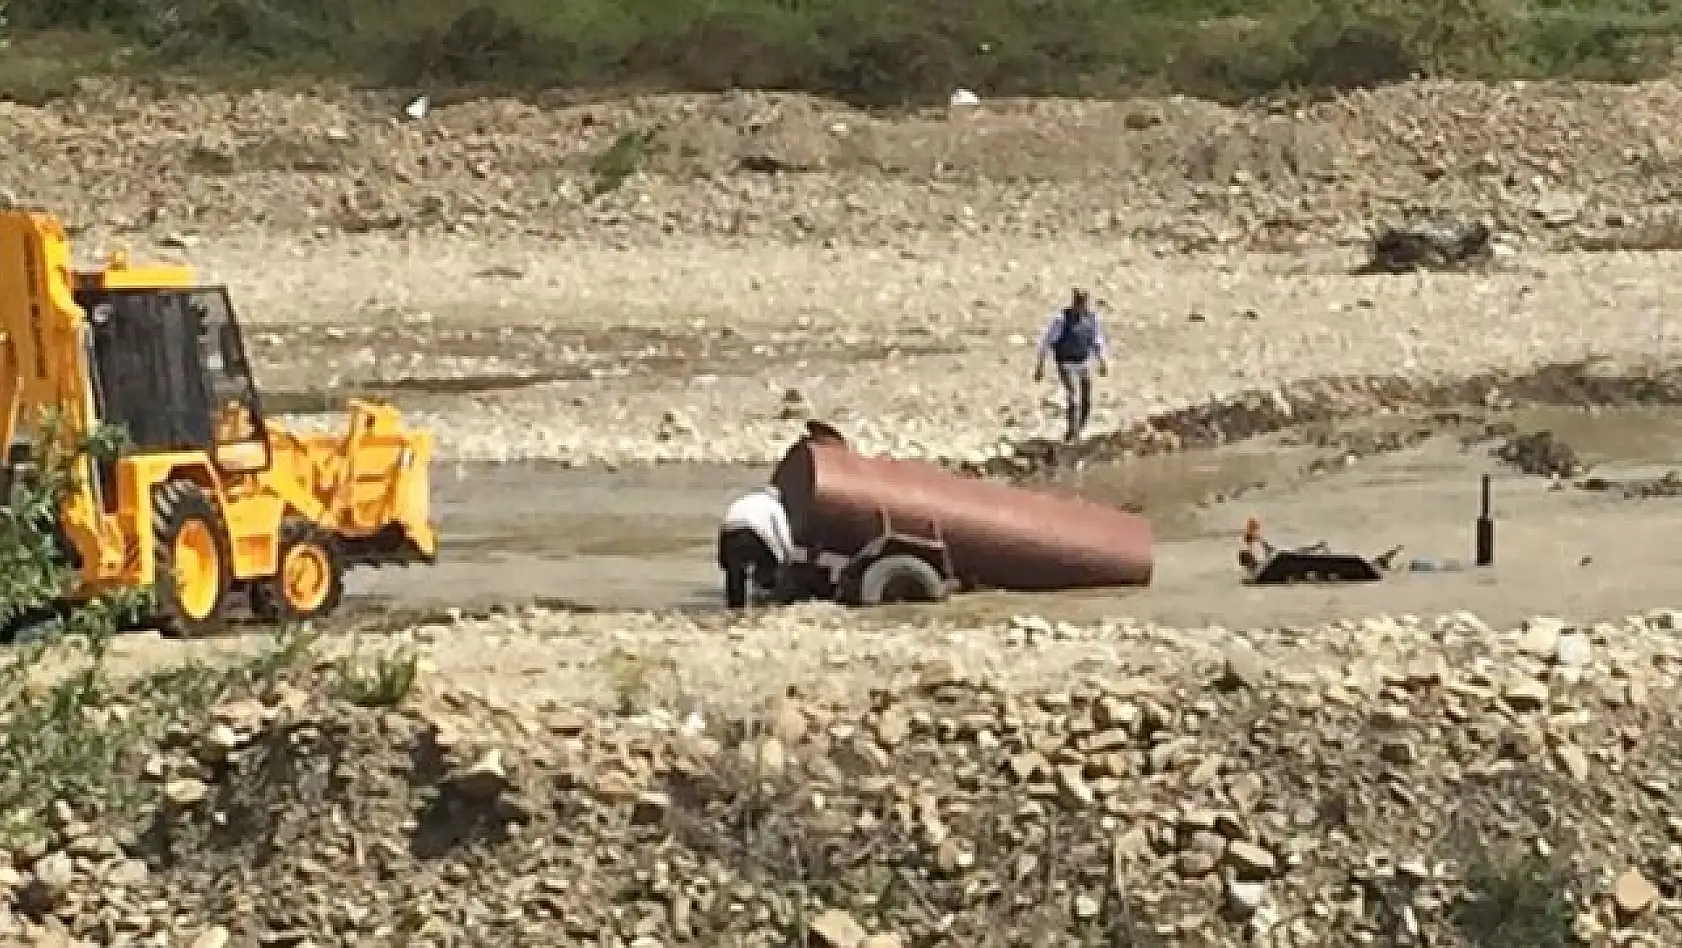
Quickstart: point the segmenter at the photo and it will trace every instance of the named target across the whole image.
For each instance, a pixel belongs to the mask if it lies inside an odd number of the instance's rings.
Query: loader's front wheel
[[[343,597],[345,568],[342,554],[333,536],[308,522],[290,519],[283,523],[279,546],[276,575],[253,584],[250,593],[251,610],[261,619],[272,622],[305,621],[323,617],[337,609]]]
[[[230,555],[225,525],[218,509],[201,487],[187,479],[167,482],[154,492],[153,506],[155,579],[154,590],[159,623],[165,635],[194,636],[218,631],[224,624],[224,609],[231,583]]]

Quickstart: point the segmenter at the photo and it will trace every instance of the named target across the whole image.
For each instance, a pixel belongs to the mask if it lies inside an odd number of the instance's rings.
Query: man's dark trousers
[[[1058,376],[1065,392],[1067,423],[1066,440],[1072,442],[1078,439],[1083,431],[1090,414],[1092,383],[1089,361],[1057,362]]]
[[[718,564],[725,574],[726,604],[734,610],[748,605],[750,581],[765,589],[775,588],[779,565],[772,551],[753,530],[745,528],[733,528],[720,531],[718,545]]]

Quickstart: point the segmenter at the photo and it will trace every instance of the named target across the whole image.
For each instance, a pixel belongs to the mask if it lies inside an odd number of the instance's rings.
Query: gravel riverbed
[[[234,280],[249,318],[260,321],[265,378],[270,388],[393,388],[439,436],[444,455],[466,459],[625,463],[687,461],[764,463],[777,458],[809,414],[833,420],[866,450],[977,462],[1023,439],[1056,435],[1061,425],[1060,393],[1031,379],[1037,333],[1070,284],[1094,286],[1115,348],[1110,377],[1098,380],[1093,434],[1191,405],[1334,374],[1441,380],[1591,356],[1647,367],[1677,348],[1678,263],[1662,254],[1523,255],[1484,275],[1343,276],[1331,257],[1302,259],[1243,254],[1166,259],[1089,242],[967,245],[921,255],[692,246],[683,250],[527,252],[518,278],[473,279],[499,251],[441,238],[358,246],[358,279],[304,281],[330,268],[349,244],[312,244],[258,272],[262,246],[235,242],[194,252],[208,270]],[[465,395],[418,394],[454,385]]]

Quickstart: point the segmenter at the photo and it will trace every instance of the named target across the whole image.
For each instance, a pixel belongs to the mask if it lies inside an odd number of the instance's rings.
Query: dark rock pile
[[[1384,227],[1372,239],[1368,261],[1355,270],[1355,274],[1401,274],[1420,270],[1457,271],[1487,264],[1493,259],[1492,230],[1481,221],[1446,225],[1421,225]]]
[[[1576,477],[1585,471],[1586,467],[1572,447],[1549,431],[1543,430],[1522,434],[1517,434],[1507,439],[1491,453],[1502,462],[1526,474],[1565,480]]]

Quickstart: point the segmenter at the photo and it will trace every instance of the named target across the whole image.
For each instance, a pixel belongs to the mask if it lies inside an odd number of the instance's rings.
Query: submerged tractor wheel
[[[282,524],[275,576],[253,584],[250,595],[252,611],[261,619],[272,622],[307,621],[325,616],[337,609],[344,592],[344,561],[337,542],[331,534],[305,521],[289,519]]]
[[[215,504],[200,486],[190,481],[178,480],[165,483],[154,491],[153,506],[155,580],[154,587],[159,623],[166,634],[182,636],[203,635],[222,627],[224,609],[231,583],[230,553],[224,520]]]
[[[869,565],[860,578],[857,598],[860,605],[871,606],[895,603],[920,603],[939,602],[946,598],[947,590],[940,573],[930,564],[917,556],[898,554],[884,557]]]

